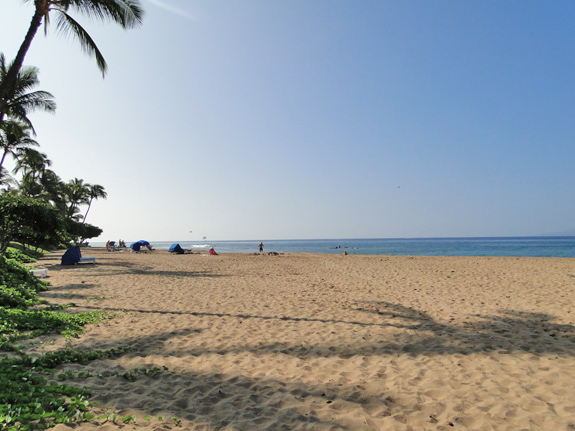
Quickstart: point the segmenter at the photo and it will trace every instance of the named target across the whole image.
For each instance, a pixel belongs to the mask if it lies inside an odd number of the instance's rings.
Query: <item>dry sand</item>
[[[102,410],[137,415],[136,425],[121,426],[104,420],[72,425],[74,429],[175,429],[173,421],[158,422],[157,417],[176,417],[187,430],[575,430],[575,259],[547,258],[457,257],[408,257],[302,254],[279,254],[171,255],[164,251],[142,254],[91,249],[83,255],[97,257],[97,265],[59,266],[60,252],[41,260],[37,266],[48,268],[52,288],[41,296],[52,304],[77,303],[75,310],[107,309],[123,315],[104,324],[89,326],[81,337],[71,341],[74,348],[106,349],[130,346],[133,350],[117,358],[63,366],[62,370],[91,372],[93,377],[71,379],[72,384],[89,387]],[[33,354],[66,347],[61,337],[50,337],[55,342],[28,347]],[[151,376],[141,374],[132,382],[121,375],[136,368],[169,368]],[[70,427],[58,425],[60,431]]]

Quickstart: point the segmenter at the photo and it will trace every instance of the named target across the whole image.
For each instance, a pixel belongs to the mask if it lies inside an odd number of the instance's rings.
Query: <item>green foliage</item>
[[[59,332],[68,337],[76,337],[83,332],[83,327],[87,324],[94,324],[116,316],[101,310],[85,313],[69,314],[61,312],[44,310],[31,310],[9,309],[0,307],[0,348],[8,348],[15,341],[19,339],[29,338],[55,332]]]
[[[98,237],[103,231],[102,229],[96,226],[90,224],[78,222],[72,219],[67,219],[65,223],[66,230],[75,241],[76,242],[82,242],[87,239]]]
[[[6,259],[0,255],[0,307],[7,307],[25,309],[36,304],[40,303],[38,292],[47,290],[47,283],[30,274],[30,269],[13,259]]]
[[[111,412],[105,411],[105,413],[99,416],[98,421],[111,422],[118,425],[127,424],[136,424],[137,418],[135,415],[119,416],[116,414]],[[180,427],[182,426],[182,421],[176,417],[172,417],[171,419],[175,426]],[[152,421],[152,416],[144,416],[143,420],[149,422],[145,425],[149,426]],[[156,420],[160,423],[164,422],[164,416],[159,416]]]
[[[28,255],[19,250],[14,248],[8,247],[5,254],[5,257],[9,259],[14,260],[21,263],[31,263],[36,261],[37,260],[33,257]]]
[[[4,193],[0,195],[0,252],[4,252],[11,241],[17,241],[22,243],[36,245],[45,244],[49,239],[57,236],[57,232],[62,230],[63,226],[63,220],[60,214],[55,208],[48,204],[35,199],[10,193]]]
[[[137,380],[139,374],[147,375],[148,376],[152,376],[160,372],[160,371],[164,371],[168,370],[168,368],[164,366],[161,368],[157,367],[151,368],[136,368],[131,371],[124,373],[123,376],[126,380],[130,381],[134,381]]]
[[[92,404],[85,399],[89,394],[88,390],[53,382],[48,382],[42,374],[51,373],[54,367],[66,363],[85,363],[97,359],[102,359],[116,356],[126,351],[126,349],[112,349],[105,351],[65,351],[48,353],[40,358],[33,358],[23,354],[20,358],[7,358],[0,360],[0,386],[2,390],[0,394],[0,430],[15,430],[46,429],[60,423],[67,423],[79,420],[92,420],[96,416],[88,411]]]
[[[123,352],[128,349],[114,349],[106,351],[62,351],[49,353],[39,358],[34,358],[24,355],[19,359],[4,358],[0,362],[0,430],[14,430],[43,429],[62,423],[80,420],[92,420],[95,416],[87,410],[91,405],[86,399],[88,392],[83,389],[47,381],[41,374],[61,364],[70,362],[85,363],[92,360],[106,358]],[[76,336],[82,332],[84,324],[96,323],[114,316],[104,311],[72,314],[50,310],[26,310],[26,307],[40,302],[37,293],[48,288],[46,284],[30,274],[29,270],[18,262],[0,257],[0,293],[4,302],[0,310],[0,350],[19,350],[13,343],[19,339],[28,338],[57,331],[68,337]],[[64,309],[68,306],[59,306],[52,309]]]
[[[85,313],[68,313],[64,311],[75,304],[63,304],[41,309],[29,309],[29,307],[45,302],[40,300],[38,293],[48,289],[48,284],[32,275],[28,267],[21,263],[35,260],[29,256],[31,250],[19,246],[11,249],[5,254],[11,258],[0,257],[0,350],[20,352],[21,358],[5,358],[0,361],[0,431],[14,431],[51,428],[56,425],[80,421],[91,421],[95,419],[94,413],[90,411],[93,405],[87,398],[90,394],[87,390],[59,382],[51,381],[55,372],[54,368],[65,363],[75,363],[86,364],[90,361],[118,355],[128,350],[124,348],[101,351],[91,351],[67,350],[48,353],[38,358],[28,357],[16,343],[19,340],[57,332],[68,338],[80,335],[85,325],[97,323],[116,316],[102,310]],[[137,369],[124,373],[123,378],[132,381],[143,375],[151,377],[163,370],[158,367]],[[83,379],[94,377],[91,373],[82,371],[75,375],[68,370],[57,375],[58,380]],[[133,415],[120,417],[114,414],[111,420],[119,425],[136,423],[137,418]],[[179,425],[179,420],[174,420],[175,425]],[[103,377],[101,373],[96,373],[99,378]]]
[[[16,242],[11,242],[8,247],[6,253],[14,252],[13,253],[18,252],[22,254],[35,260],[44,256],[50,253],[50,251],[39,247],[30,248],[20,243]],[[17,261],[19,259],[15,257],[10,258],[16,258]],[[7,258],[11,256],[6,255]]]

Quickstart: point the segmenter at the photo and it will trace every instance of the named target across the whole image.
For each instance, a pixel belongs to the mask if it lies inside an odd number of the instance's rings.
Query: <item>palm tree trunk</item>
[[[14,83],[20,70],[21,70],[24,60],[31,43],[35,36],[45,14],[48,13],[49,7],[49,2],[45,0],[43,1],[35,1],[36,9],[30,24],[28,31],[15,59],[6,75],[4,80],[0,84],[0,125],[3,123],[5,98],[9,89]]]
[[[91,198],[86,212],[83,218],[82,223],[83,225],[85,222],[85,220],[87,216],[90,209],[93,198]],[[1,164],[0,166],[1,168]]]
[[[5,158],[8,152],[9,151],[5,150],[0,161],[0,171],[2,167],[5,160]]]

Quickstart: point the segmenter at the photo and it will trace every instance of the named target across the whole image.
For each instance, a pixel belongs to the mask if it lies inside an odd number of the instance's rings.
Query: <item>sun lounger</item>
[[[78,263],[91,263],[95,264],[96,262],[96,257],[81,257]]]
[[[33,275],[38,277],[41,278],[46,278],[48,275],[48,270],[46,269],[38,269],[34,270],[30,270],[30,271]]]

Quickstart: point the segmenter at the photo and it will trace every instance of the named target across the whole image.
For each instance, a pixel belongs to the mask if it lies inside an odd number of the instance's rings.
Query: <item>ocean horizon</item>
[[[148,240],[155,249],[166,250],[173,244],[178,243],[183,249],[207,250],[213,248],[219,253],[259,253],[258,244],[263,241],[265,252],[294,252],[336,254],[346,252],[350,254],[373,255],[451,256],[506,256],[529,257],[575,257],[575,236],[533,236],[531,237],[464,237],[442,238],[387,238],[355,239],[311,239],[289,240],[223,240],[213,241],[209,240],[195,241],[186,240],[160,241]],[[106,242],[92,242],[91,246],[105,247]],[[129,241],[125,240],[128,245],[146,237]]]

